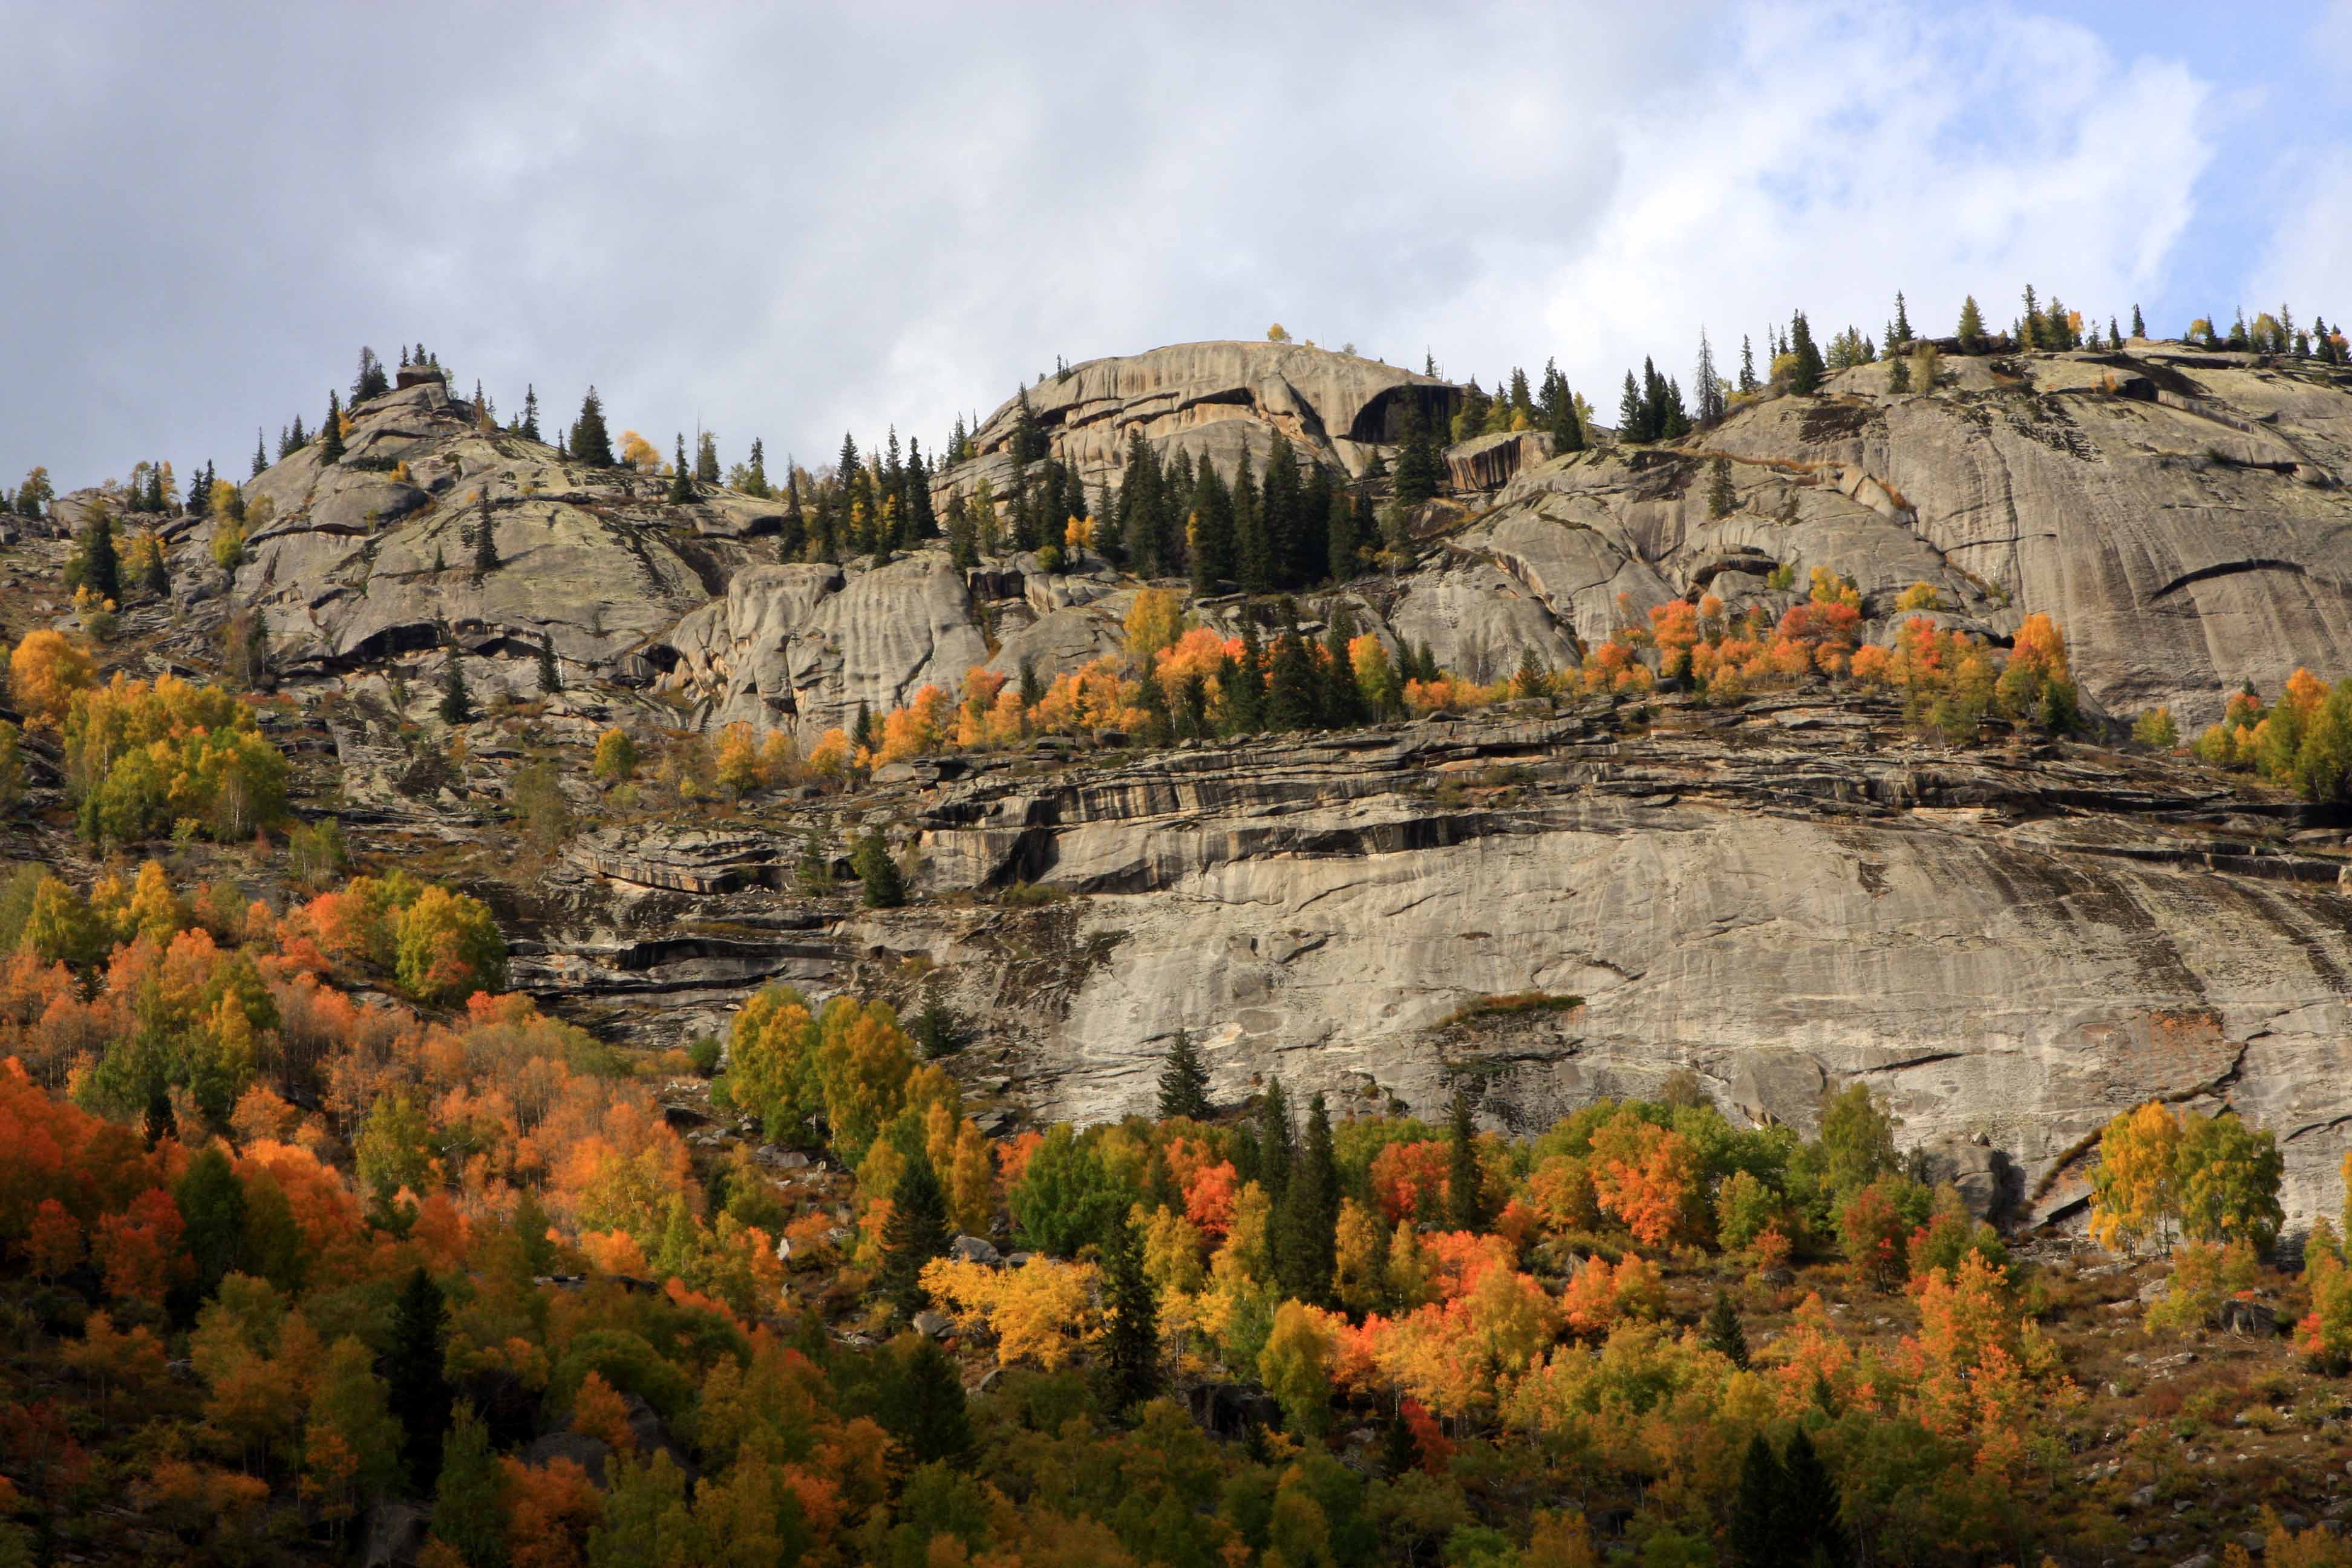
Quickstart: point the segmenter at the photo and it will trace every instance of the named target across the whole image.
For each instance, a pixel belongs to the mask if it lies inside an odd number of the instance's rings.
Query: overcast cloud
[[[1919,327],[1948,331],[1964,291],[2005,322],[2025,281],[2103,318],[2141,304],[2159,331],[2238,305],[2352,312],[2352,104],[2343,88],[2352,5],[2284,6],[2261,47],[2242,42],[2246,17],[2093,4],[1988,9],[1925,5],[1153,6],[529,7],[71,7],[0,3],[14,58],[0,101],[1,479],[46,462],[64,488],[118,475],[150,455],[244,476],[256,426],[316,419],[367,342],[387,356],[417,339],[509,409],[530,382],[566,418],[593,380],[615,420],[657,440],[706,423],[732,461],[754,434],[809,462],[891,424],[934,445],[959,410],[986,410],[1061,356],[1073,360],[1286,325],[1296,336],[1483,379],[1551,356],[1600,406],[1644,353],[1685,379],[1702,323],[1725,356],[1801,305],[1823,333],[1852,321],[1876,334],[1901,287]]]

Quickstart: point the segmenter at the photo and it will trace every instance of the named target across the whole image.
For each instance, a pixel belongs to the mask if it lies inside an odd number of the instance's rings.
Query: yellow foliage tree
[[[92,687],[95,670],[90,656],[82,646],[58,630],[44,628],[30,632],[12,653],[10,660],[10,689],[17,706],[31,721],[55,728],[63,722],[76,695]]]

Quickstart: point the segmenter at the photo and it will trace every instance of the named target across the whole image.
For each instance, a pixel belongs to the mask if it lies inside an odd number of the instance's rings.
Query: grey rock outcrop
[[[469,405],[451,401],[439,380],[426,379],[360,405],[341,462],[323,465],[315,443],[276,464],[247,487],[252,518],[233,591],[267,615],[280,668],[336,672],[431,646],[449,633],[478,654],[529,660],[545,637],[572,674],[645,675],[628,658],[708,598],[734,569],[758,558],[741,542],[782,522],[776,504],[720,490],[690,506],[668,506],[658,478],[570,463],[547,446],[478,425]],[[184,580],[215,574],[208,552],[215,519],[185,532],[174,565]],[[499,564],[477,575],[471,536],[487,494]]]
[[[2352,1030],[2352,900],[2336,882],[2344,857],[2261,851],[2263,807],[2183,774],[2109,753],[1942,752],[1905,741],[1893,713],[1801,701],[1717,712],[1674,706],[1647,739],[1622,739],[1588,719],[1487,719],[1338,738],[1171,752],[1055,783],[986,776],[938,791],[921,842],[933,883],[948,890],[1032,881],[1075,894],[1016,946],[1068,954],[1047,994],[1007,992],[995,922],[1025,917],[944,908],[872,917],[853,927],[851,948],[925,952],[1010,1039],[1042,1112],[1095,1121],[1142,1107],[1178,1027],[1201,1043],[1219,1100],[1241,1100],[1268,1074],[1365,1110],[1399,1102],[1433,1115],[1458,1073],[1488,1086],[1487,1114],[1531,1129],[1598,1095],[1654,1092],[1673,1070],[1692,1069],[1727,1112],[1811,1128],[1823,1089],[1864,1080],[1888,1096],[1911,1142],[1979,1205],[2046,1220],[2084,1197],[2087,1142],[2110,1116],[2150,1097],[2237,1108],[2281,1137],[2290,1206],[2304,1215],[2334,1205],[2345,1140],[2344,1042]],[[1575,1011],[1476,1017],[1483,998],[1531,992],[1585,998]]]
[[[2151,345],[2136,354],[2064,354],[1947,361],[1954,384],[1931,393],[1887,394],[1883,365],[1844,372],[1823,397],[1765,399],[1676,448],[1604,449],[1541,464],[1507,483],[1489,515],[1450,544],[1513,571],[1588,642],[1664,599],[1706,592],[1780,606],[1761,590],[1771,567],[1790,567],[1799,590],[1817,565],[1853,578],[1862,589],[1872,638],[1888,642],[1901,619],[1893,601],[1912,582],[1928,582],[1956,623],[2001,641],[2029,612],[2047,612],[2067,634],[2075,674],[2094,706],[2122,716],[2166,704],[2187,724],[2208,721],[2243,680],[2273,694],[2297,664],[2336,675],[2352,616],[2352,379],[2310,362],[2274,363]],[[1738,504],[1727,518],[1709,517],[1706,464],[1717,452],[1730,458]]]
[[[756,566],[735,574],[721,596],[684,617],[662,642],[663,654],[677,660],[666,683],[711,702],[710,721],[747,721],[761,729],[793,729],[807,739],[852,723],[862,703],[877,717],[904,704],[927,684],[955,693],[967,669],[990,660],[987,640],[972,618],[967,585],[941,551],[920,549],[880,567],[797,564]]]
[[[1182,452],[1231,476],[1245,450],[1259,473],[1277,435],[1288,438],[1303,460],[1324,462],[1360,475],[1378,451],[1391,454],[1414,410],[1441,428],[1459,404],[1459,389],[1448,383],[1355,355],[1287,342],[1228,341],[1171,345],[1141,353],[1084,362],[1059,376],[1043,378],[995,410],[973,435],[974,458],[946,470],[933,484],[940,509],[986,480],[1000,500],[1009,497],[1013,470],[1012,448],[1024,399],[1055,458],[1075,468],[1090,489],[1099,480],[1117,486],[1130,435],[1139,429],[1163,462]]]

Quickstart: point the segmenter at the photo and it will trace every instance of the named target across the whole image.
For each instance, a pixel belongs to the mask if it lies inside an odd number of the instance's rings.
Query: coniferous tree
[[[1255,1121],[1257,1157],[1256,1177],[1273,1205],[1278,1205],[1286,1192],[1294,1161],[1295,1133],[1284,1089],[1278,1077],[1270,1079],[1260,1102]]]
[[[1745,1455],[1726,1531],[1727,1539],[1738,1544],[1742,1568],[1796,1568],[1796,1561],[1790,1550],[1784,1514],[1788,1478],[1767,1439],[1759,1433],[1753,1436]]]
[[[1131,1220],[1122,1215],[1112,1219],[1102,1243],[1105,1293],[1109,1320],[1103,1341],[1099,1371],[1103,1405],[1115,1414],[1128,1411],[1157,1395],[1160,1384],[1156,1297],[1144,1268],[1143,1246]]]
[[[1198,1049],[1187,1031],[1180,1028],[1169,1053],[1159,1081],[1158,1117],[1163,1121],[1181,1119],[1204,1121],[1213,1113],[1207,1092],[1209,1075]]]
[[[913,1151],[890,1195],[891,1207],[881,1237],[882,1259],[877,1283],[882,1295],[902,1317],[910,1318],[930,1303],[919,1278],[925,1264],[947,1254],[951,1237],[945,1195],[931,1163],[921,1148]]]
[[[371,398],[382,395],[391,390],[391,384],[382,363],[371,348],[363,346],[360,353],[357,372],[351,392],[351,403],[353,407]]]
[[[762,441],[755,437],[751,443],[745,471],[744,493],[761,499],[769,499],[772,493],[766,475]]]
[[[1294,624],[1286,626],[1277,637],[1272,649],[1266,719],[1267,728],[1277,731],[1297,731],[1315,727],[1319,715],[1318,685],[1313,659]]]
[[[1790,392],[1801,395],[1809,395],[1818,391],[1825,368],[1822,359],[1813,341],[1804,311],[1799,310],[1792,314],[1790,334],[1790,353],[1795,356],[1796,362],[1790,375]]]
[[[538,416],[538,406],[534,385],[527,384],[526,396],[520,419],[517,426],[517,434],[528,440],[538,442],[541,439]]]
[[[1155,507],[1159,478],[1157,461],[1139,425],[1131,430],[1127,447],[1117,508],[1117,527],[1126,556],[1139,576],[1156,576],[1160,566]]]
[[[609,468],[616,466],[598,394],[593,384],[584,395],[581,411],[570,432],[569,452],[572,459],[590,468]]]
[[[1340,1197],[1329,1117],[1322,1093],[1311,1098],[1306,1135],[1286,1188],[1276,1220],[1280,1234],[1275,1247],[1279,1281],[1286,1293],[1309,1304],[1323,1305],[1330,1301],[1336,1261],[1336,1228]]]
[[[453,1403],[444,1367],[448,1315],[442,1290],[421,1266],[413,1269],[394,1305],[390,1340],[381,1363],[390,1412],[403,1430],[402,1457],[412,1495],[423,1495],[434,1488],[438,1475],[444,1434],[449,1424]]]
[[[1407,405],[1406,424],[1395,469],[1392,489],[1395,500],[1407,507],[1416,506],[1438,495],[1445,477],[1442,462],[1432,439],[1424,412],[1416,405]]]
[[[1234,521],[1233,500],[1213,463],[1201,464],[1191,501],[1191,578],[1196,597],[1217,594],[1235,575]]]
[[[562,690],[562,679],[551,642],[551,636],[542,632],[537,656],[537,675],[539,689],[543,693],[553,694]]]
[[[1698,353],[1694,371],[1694,395],[1696,399],[1696,418],[1704,426],[1720,419],[1726,410],[1721,377],[1717,374],[1710,342],[1703,328]]]
[[[2143,316],[2139,306],[2136,302],[2133,308],[2133,324],[2130,334],[2137,339],[2145,339],[2147,335]]]
[[[202,469],[195,471],[194,480],[191,485],[184,510],[185,515],[193,519],[202,519],[210,514],[210,489],[214,479],[213,467],[209,459]],[[0,504],[0,512],[5,512],[8,508]]]
[[[1449,1161],[1448,1203],[1453,1228],[1475,1232],[1485,1229],[1486,1215],[1471,1103],[1466,1091],[1457,1087],[1450,1103],[1448,1133]]]
[[[1755,370],[1751,339],[1743,334],[1741,360],[1738,388],[1742,395],[1752,395],[1758,391],[1759,385]]]
[[[918,441],[910,437],[908,445],[906,518],[910,539],[920,541],[936,537],[940,532],[930,486],[930,471]],[[1072,484],[1076,484],[1076,470],[1072,469]]]
[[[474,714],[463,668],[462,651],[453,643],[449,649],[445,667],[443,689],[438,707],[439,715],[445,722],[454,727],[468,722]]]
[[[1642,390],[1633,372],[1628,369],[1622,390],[1619,415],[1619,437],[1622,441],[1641,442],[1649,438],[1646,433],[1648,419],[1646,405]]]
[[[2108,346],[2111,351],[2119,351],[2123,346],[2123,339],[2117,321],[2111,314],[2108,334]]]
[[[1327,728],[1350,728],[1368,721],[1371,714],[1355,674],[1349,647],[1358,630],[1351,610],[1343,604],[1335,610],[1325,637],[1322,679],[1321,721]]]
[[[1801,1564],[1841,1564],[1849,1560],[1848,1542],[1840,1518],[1841,1500],[1839,1489],[1819,1456],[1806,1429],[1799,1425],[1790,1440],[1782,1467],[1786,1486],[1781,1510],[1786,1548],[1791,1561]]]
[[[869,704],[861,699],[850,732],[850,739],[856,747],[869,752],[878,749],[880,737]]]
[[[89,520],[82,532],[77,552],[65,573],[65,585],[69,589],[86,586],[100,598],[120,602],[122,596],[120,559],[115,542],[110,509],[103,501],[93,501],[89,509]]]
[[[1248,452],[1244,449],[1239,461],[1232,492],[1234,564],[1236,579],[1244,594],[1268,593],[1274,585],[1273,554],[1264,516],[1262,495],[1255,479]]]
[[[1903,292],[1898,290],[1895,299],[1895,312],[1890,330],[1888,343],[1890,350],[1898,343],[1907,343],[1913,337],[1912,330],[1907,319],[1906,303]]]
[[[1913,379],[1911,373],[1911,356],[1906,353],[1895,355],[1890,363],[1888,385],[1891,393],[1908,393],[1914,389]]]
[[[473,540],[474,556],[474,574],[478,581],[500,564],[497,549],[495,521],[486,486],[478,494],[478,503]]]
[[[1705,1348],[1725,1355],[1736,1367],[1744,1370],[1748,1366],[1748,1352],[1742,1321],[1727,1290],[1718,1289],[1705,1322],[1702,1342]]]
[[[1956,331],[1959,353],[1972,354],[1981,353],[1985,345],[1985,334],[1981,312],[1973,296],[1965,296]]]
[[[1328,508],[1324,550],[1328,579],[1336,584],[1347,583],[1358,574],[1362,525],[1369,521],[1369,501],[1362,486],[1334,486]]]
[[[1224,726],[1229,735],[1255,734],[1265,726],[1265,666],[1255,623],[1245,619],[1242,632],[1242,650],[1230,669],[1221,671],[1221,687],[1224,694]]]
[[[340,462],[344,455],[344,445],[341,430],[341,417],[340,403],[336,393],[331,389],[329,411],[320,429],[320,459],[322,466]]]
[[[860,879],[863,903],[869,908],[896,908],[906,904],[905,882],[895,861],[891,857],[883,832],[878,826],[858,840],[852,856],[853,868]]]
[[[883,1404],[883,1425],[909,1468],[940,1465],[956,1472],[968,1469],[973,1445],[967,1398],[957,1366],[946,1351],[929,1338],[911,1336],[901,1339],[902,1357]]]
[[[1034,708],[1044,698],[1045,691],[1045,684],[1036,671],[1032,658],[1024,655],[1020,665],[1018,674],[1019,701],[1024,709]]]
[[[1709,517],[1717,519],[1727,516],[1736,509],[1737,501],[1728,457],[1719,455],[1712,460],[1708,499]]]
[[[685,453],[682,432],[677,436],[676,451],[671,479],[666,494],[667,500],[672,504],[690,504],[697,500],[693,476]]]
[[[701,431],[698,435],[694,477],[697,482],[715,487],[720,484],[722,477],[714,432]]]
[[[1308,463],[1302,472],[1289,545],[1283,564],[1292,585],[1302,587],[1320,583],[1332,574],[1328,547],[1334,490],[1332,470],[1318,463]]]

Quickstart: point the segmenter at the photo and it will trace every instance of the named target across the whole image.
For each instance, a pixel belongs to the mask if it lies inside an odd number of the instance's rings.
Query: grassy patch
[[[1585,1005],[1583,997],[1535,991],[1490,995],[1465,1004],[1443,1019],[1440,1028],[1507,1016],[1571,1011]]]

